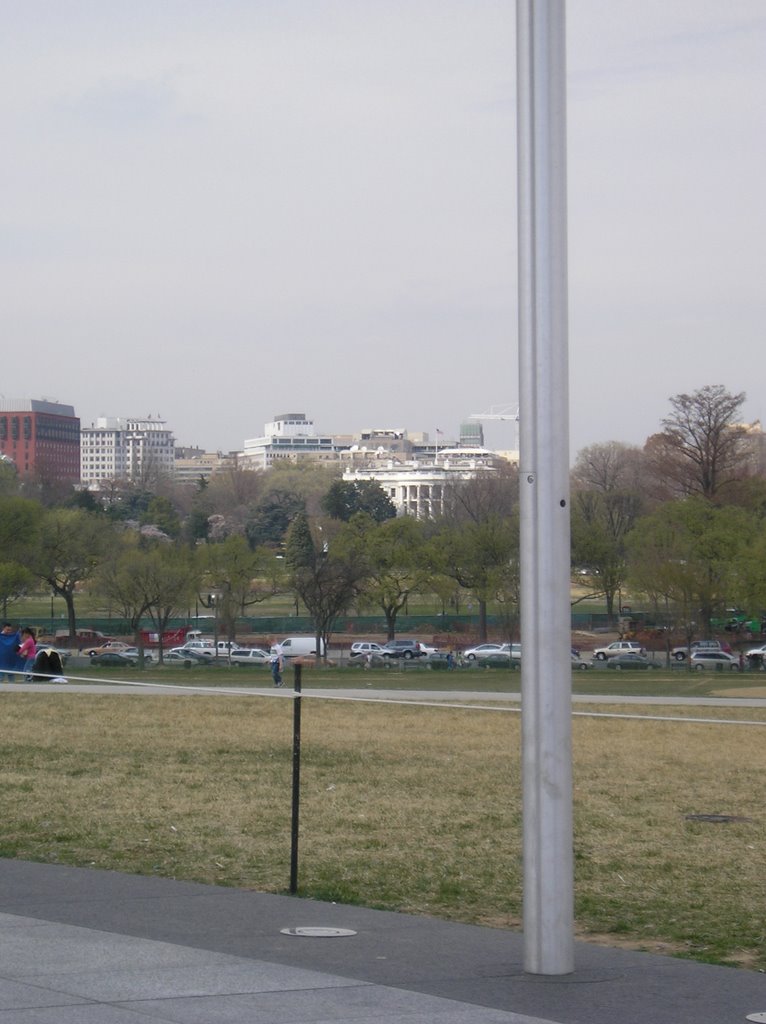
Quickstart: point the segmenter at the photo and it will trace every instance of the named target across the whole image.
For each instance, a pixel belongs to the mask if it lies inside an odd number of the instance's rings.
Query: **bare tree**
[[[708,385],[690,394],[679,394],[670,399],[672,414],[662,421],[663,431],[648,440],[645,450],[648,464],[651,468],[657,494],[662,498],[682,497],[695,495],[710,500],[718,499],[721,491],[746,475],[746,427],[735,421],[746,396],[744,392],[732,395],[721,385]]]
[[[642,455],[640,448],[614,441],[587,446],[579,452],[572,473],[572,487],[579,491],[593,491],[603,494],[610,494],[641,489]]]
[[[639,449],[615,442],[589,446],[580,452],[572,473],[572,552],[574,563],[587,566],[591,573],[586,577],[590,582],[587,592],[578,601],[604,595],[609,616],[614,614],[614,600],[623,583],[626,569],[625,538],[636,522],[643,509],[641,478],[642,453]]]

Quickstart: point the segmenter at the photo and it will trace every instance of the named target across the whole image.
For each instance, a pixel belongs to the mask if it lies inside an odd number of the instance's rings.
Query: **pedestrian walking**
[[[282,660],[281,655],[276,651],[271,658],[271,672],[275,687],[280,687],[284,686],[281,674],[282,664]]]

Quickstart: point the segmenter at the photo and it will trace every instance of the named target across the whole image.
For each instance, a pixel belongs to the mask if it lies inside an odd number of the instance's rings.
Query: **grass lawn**
[[[6,691],[0,693],[3,777],[3,810],[0,855],[284,892],[289,884],[292,702],[253,696],[155,696]],[[521,905],[520,721],[507,711],[313,701],[303,703],[300,895],[494,925],[518,926]],[[766,903],[765,726],[577,717],[573,720],[575,819],[576,917],[579,936],[755,968],[766,968],[764,913]],[[520,676],[511,672],[373,671],[305,670],[303,687],[361,685],[442,689],[446,686],[517,689]],[[612,686],[606,695],[657,686],[715,690],[747,680],[696,673],[641,673],[634,680],[616,672],[575,672],[576,687]],[[226,668],[154,669],[134,677],[205,685],[270,684],[268,673]],[[766,722],[764,709],[725,709],[728,717]],[[694,708],[695,717],[723,718],[718,708]],[[727,815],[738,821],[701,820],[687,815]],[[640,712],[663,714],[663,708],[649,707]],[[102,668],[99,677],[118,678]]]

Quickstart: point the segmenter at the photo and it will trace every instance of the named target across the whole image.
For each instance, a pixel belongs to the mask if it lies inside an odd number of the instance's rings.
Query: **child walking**
[[[25,681],[32,681],[32,671],[37,651],[36,648],[36,640],[34,630],[30,627],[26,627],[21,630],[21,641],[18,653],[19,657],[23,664],[24,677]]]

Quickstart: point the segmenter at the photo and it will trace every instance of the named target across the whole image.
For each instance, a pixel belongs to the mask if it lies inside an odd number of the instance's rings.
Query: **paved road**
[[[149,696],[186,695],[255,696],[279,699],[293,699],[294,691],[287,686],[281,689],[269,687],[182,685],[169,686],[145,680],[133,682],[111,682],[107,680],[80,682],[75,679],[62,683],[0,683],[0,692],[75,693],[114,694],[140,693]],[[342,700],[352,700],[470,704],[520,703],[521,697],[518,691],[499,693],[474,690],[438,691],[411,689],[376,689],[373,685],[366,687],[309,688],[303,691],[303,697]],[[572,695],[573,704],[645,705],[649,706],[766,708],[766,697],[700,697],[625,695],[621,696],[590,695]]]

